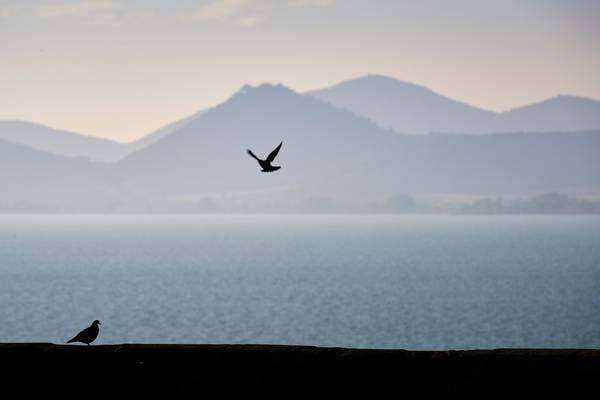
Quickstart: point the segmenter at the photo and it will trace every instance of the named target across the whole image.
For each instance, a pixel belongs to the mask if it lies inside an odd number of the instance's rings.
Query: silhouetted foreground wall
[[[404,393],[415,390],[422,394],[478,394],[485,397],[499,392],[512,393],[584,393],[595,388],[600,380],[600,350],[508,349],[496,350],[438,351],[371,350],[298,346],[254,345],[182,345],[138,344],[85,346],[38,343],[0,344],[0,363],[2,383],[31,382],[38,388],[65,388],[77,383],[97,392],[122,385],[134,390],[147,391],[166,389],[172,392],[205,393],[208,388],[222,394],[228,391],[279,394],[284,398],[301,393],[322,393],[324,389],[331,393]]]

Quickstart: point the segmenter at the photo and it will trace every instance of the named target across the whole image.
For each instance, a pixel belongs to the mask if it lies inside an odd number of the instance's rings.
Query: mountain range
[[[502,133],[525,132],[567,132],[600,130],[600,101],[580,97],[564,95],[501,113],[494,112],[471,106],[436,93],[424,87],[381,75],[369,75],[346,81],[330,87],[305,93],[339,108],[345,109],[360,117],[368,118],[382,128],[408,134],[447,133]],[[10,120],[0,121],[0,139],[59,155],[85,157],[95,161],[115,162],[157,141],[203,115],[208,110],[201,110],[196,113],[180,120],[168,124],[131,143],[122,143],[58,129],[31,122]]]
[[[222,104],[166,126],[144,140],[119,146],[139,146],[118,158],[111,155],[111,162],[92,161],[90,156],[81,154],[59,155],[49,149],[36,149],[26,143],[13,143],[0,136],[0,184],[3,189],[0,205],[1,212],[316,212],[345,211],[366,212],[403,194],[486,196],[506,195],[521,196],[550,192],[578,193],[600,193],[600,131],[507,133],[481,135],[465,134],[437,134],[409,135],[381,127],[380,123],[306,94],[301,94],[281,85],[264,84],[256,87],[245,86]],[[282,140],[283,146],[274,164],[283,166],[281,170],[270,174],[261,173],[258,164],[246,154],[246,148],[263,158]],[[66,138],[73,134],[58,131]],[[93,137],[86,144],[97,143]]]
[[[421,86],[378,75],[368,75],[357,79],[346,81],[328,88],[307,92],[310,95],[377,122],[380,126],[408,134],[445,133],[489,133],[512,132],[568,132],[600,129],[600,101],[581,97],[561,95],[553,98],[500,113],[477,108],[441,95]]]

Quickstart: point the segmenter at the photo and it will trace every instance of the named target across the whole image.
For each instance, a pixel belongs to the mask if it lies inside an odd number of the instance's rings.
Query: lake
[[[600,216],[548,216],[254,215],[155,215],[4,215],[0,217],[0,342],[27,341],[63,343],[97,318],[103,323],[97,343],[263,343],[375,348],[454,349],[520,347],[600,348]]]

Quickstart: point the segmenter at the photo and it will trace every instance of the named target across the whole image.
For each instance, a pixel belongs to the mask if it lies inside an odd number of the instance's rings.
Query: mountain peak
[[[302,101],[303,97],[299,94],[291,89],[281,84],[262,83],[262,84],[255,86],[247,84],[243,86],[230,98],[216,108],[218,109],[222,106],[229,107],[244,107],[248,104],[252,104],[254,108],[260,105],[263,107],[277,107],[282,104],[290,104]]]
[[[569,102],[588,103],[597,103],[600,101],[590,98],[572,95],[562,94],[560,94],[555,97],[549,100],[551,100],[563,102]]]
[[[356,78],[346,80],[330,87],[329,89],[348,87],[358,87],[369,90],[377,90],[386,89],[392,86],[397,86],[430,92],[430,90],[422,86],[412,83],[404,81],[388,76],[380,74],[374,74],[370,73]]]
[[[379,81],[392,82],[390,81],[399,82],[403,82],[395,78],[385,75],[373,73],[370,73],[353,79],[347,80],[350,81],[358,81],[362,80]]]
[[[600,105],[600,101],[594,99],[578,96],[564,94],[560,94],[541,101],[528,104],[511,109],[504,113],[507,114],[518,112],[531,109],[542,109],[547,112],[546,107],[581,107],[584,109],[587,107],[592,107],[592,111],[597,112],[598,106]]]
[[[293,94],[297,94],[293,90],[284,85],[280,83],[276,84],[267,83],[263,83],[256,86],[246,84],[239,89],[236,93],[236,95],[259,94],[270,94],[277,93],[284,94],[282,93]]]
[[[474,132],[486,124],[480,121],[495,118],[495,114],[448,98],[420,85],[406,82],[387,76],[375,74],[370,74],[355,79],[344,81],[329,88],[308,92],[312,96],[353,112],[357,115],[366,117],[376,122],[384,128],[390,128],[399,132],[415,134],[425,134],[431,132]]]

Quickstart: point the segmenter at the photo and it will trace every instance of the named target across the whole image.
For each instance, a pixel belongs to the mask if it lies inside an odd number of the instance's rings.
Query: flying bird
[[[66,343],[79,342],[84,343],[88,345],[96,339],[99,333],[99,329],[98,325],[102,325],[99,320],[95,320],[91,325],[80,332]]]
[[[273,150],[265,160],[261,160],[248,149],[247,151],[250,156],[257,160],[262,169],[262,172],[272,172],[280,169],[282,166],[275,166],[271,165],[278,153],[282,145],[282,141],[278,147]]]

